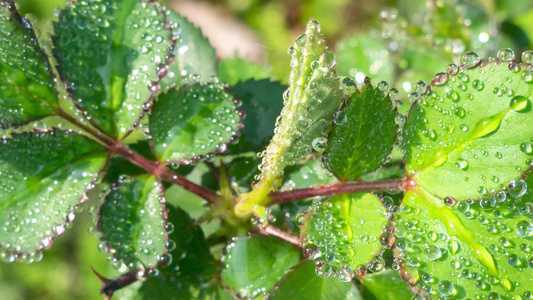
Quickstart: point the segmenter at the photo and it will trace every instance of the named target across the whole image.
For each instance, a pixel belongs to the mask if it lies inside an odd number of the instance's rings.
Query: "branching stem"
[[[260,225],[259,224],[258,229],[261,234],[274,236],[284,240],[299,247],[300,247],[300,238],[297,236],[292,235],[281,230],[273,226],[268,226],[264,227]]]
[[[344,182],[332,184],[317,186],[289,191],[271,193],[269,196],[271,200],[269,204],[270,205],[295,201],[318,196],[324,196],[345,193],[372,191],[406,190],[408,181],[404,178],[402,179],[398,179],[368,182],[358,182],[354,183]]]

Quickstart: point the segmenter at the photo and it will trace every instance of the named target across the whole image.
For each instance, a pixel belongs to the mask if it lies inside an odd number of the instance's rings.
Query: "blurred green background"
[[[202,28],[215,47],[219,58],[240,57],[256,62],[261,72],[285,83],[290,70],[287,50],[296,36],[302,33],[308,20],[313,18],[319,21],[330,47],[337,53],[338,74],[351,77],[360,82],[368,75],[375,81],[386,80],[390,87],[397,87],[406,100],[406,95],[414,91],[417,80],[431,81],[435,73],[446,70],[447,65],[457,61],[462,51],[471,50],[484,57],[495,56],[498,49],[509,47],[514,49],[518,56],[523,50],[533,48],[533,1],[480,0],[476,1],[444,0],[327,0],[222,0],[202,1],[168,0],[163,2],[181,12]],[[71,228],[45,252],[42,261],[30,265],[0,262],[0,299],[103,299],[99,293],[100,281],[91,273],[90,266],[108,278],[119,274],[107,260],[107,256],[99,251],[97,237],[88,233],[92,221],[87,211],[98,202],[91,196],[89,201],[83,204]],[[20,10],[35,24],[43,44],[50,48],[51,23],[66,0],[16,0]],[[180,205],[193,216],[198,216],[203,209],[201,200],[174,187],[166,191],[168,202]]]

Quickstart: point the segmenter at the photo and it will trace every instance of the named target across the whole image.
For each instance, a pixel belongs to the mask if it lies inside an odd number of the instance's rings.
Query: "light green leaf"
[[[106,243],[106,248],[112,253],[115,258],[123,263],[131,270],[144,270],[154,268],[162,259],[167,251],[167,243],[168,235],[165,229],[166,225],[165,201],[162,186],[153,175],[141,175],[141,176],[121,178],[105,196],[100,211],[97,228],[101,232],[100,239]]]
[[[388,247],[390,242],[390,233],[385,232],[387,221],[387,210],[382,204],[378,197],[369,193],[357,193],[353,194],[339,194],[320,204],[312,207],[304,218],[301,230],[301,239],[304,245],[304,254],[307,258],[315,260],[321,267],[316,271],[323,277],[334,276],[343,281],[351,280],[356,270],[363,270],[373,262],[374,257],[381,253],[383,246]],[[375,270],[382,269],[383,265],[381,266]]]
[[[218,77],[222,82],[226,82],[230,85],[235,85],[240,82],[251,81],[249,80],[253,79],[257,81],[261,81],[261,79],[266,79],[270,77],[263,67],[253,62],[248,61],[242,58],[227,58],[220,61],[218,67]]]
[[[507,197],[504,193],[494,198],[484,198],[479,201],[468,201],[464,202],[448,199],[445,205],[438,199],[420,190],[407,191],[402,203],[401,210],[394,223],[395,243],[395,254],[404,270],[402,272],[414,289],[433,297],[452,297],[456,299],[474,298],[479,297],[510,299],[533,293],[533,252],[531,242],[533,238],[533,213],[530,202],[522,203],[511,197],[512,191]]]
[[[73,221],[76,206],[86,197],[86,191],[92,187],[97,175],[104,166],[106,159],[105,150],[93,141],[73,133],[55,130],[42,133],[30,133],[14,134],[12,138],[3,139],[0,143],[0,248],[6,251],[7,260],[15,259],[15,254],[19,254],[19,258],[27,257],[30,261],[40,254],[35,252],[49,247],[52,243],[54,238],[64,233],[66,224]]]
[[[359,278],[361,285],[361,289],[364,299],[369,300],[387,300],[391,299],[400,300],[409,300],[413,298],[413,293],[411,289],[397,271],[390,270],[371,274],[369,274]]]
[[[412,108],[405,126],[405,139],[407,174],[432,195],[442,198],[449,196],[460,200],[480,197],[506,188],[510,181],[519,177],[530,168],[530,163],[533,153],[531,142],[533,135],[533,113],[531,107],[531,99],[533,87],[531,71],[526,70],[526,65],[512,67],[509,62],[492,61],[483,66],[461,70],[455,75],[443,75],[436,78],[443,84],[431,86],[432,92],[427,93]],[[472,53],[471,59],[477,59]]]
[[[167,17],[169,21],[177,25],[173,31],[180,37],[174,49],[174,61],[168,65],[168,75],[161,80],[161,89],[164,93],[174,86],[178,88],[182,85],[187,82],[187,79],[198,80],[190,76],[195,75],[199,76],[204,81],[209,80],[211,76],[216,75],[216,67],[217,63],[215,51],[208,39],[204,37],[200,29],[190,22],[184,17],[169,9]]]
[[[349,99],[347,105],[336,114],[333,128],[330,134],[324,161],[336,176],[343,181],[357,179],[363,175],[373,171],[383,164],[392,149],[396,136],[398,128],[395,122],[396,113],[392,108],[390,99],[379,90],[374,89],[369,82],[360,91],[356,91]]]
[[[52,115],[58,106],[54,80],[48,58],[41,48],[29,20],[20,16],[16,9],[15,4],[10,0],[1,0],[0,5],[0,123],[0,128],[20,125]]]
[[[261,206],[269,202],[267,195],[270,191],[275,190],[280,186],[283,171],[286,166],[293,165],[302,160],[313,150],[313,146],[329,132],[334,112],[338,110],[341,103],[342,93],[334,68],[336,61],[334,54],[327,50],[325,41],[320,33],[320,24],[312,19],[307,25],[306,32],[297,38],[294,46],[289,51],[292,57],[291,65],[292,67],[289,88],[284,96],[284,105],[279,119],[276,123],[275,135],[263,155],[261,179],[256,185],[253,191],[242,196],[235,210],[236,214],[242,216],[254,213],[262,215]]]
[[[160,95],[154,105],[149,119],[153,145],[156,156],[162,161],[175,161],[179,162],[193,160],[214,152],[223,152],[226,148],[226,144],[236,137],[239,127],[240,117],[236,110],[231,96],[225,92],[223,86],[212,83],[197,84],[182,86],[179,90],[173,89],[167,93]]]
[[[60,14],[58,23],[55,24],[54,49],[53,53],[59,63],[58,70],[77,106],[91,122],[108,134],[121,138],[126,136],[142,116],[145,106],[159,89],[159,81],[170,51],[175,42],[171,30],[167,28],[165,10],[154,1],[122,0],[110,1],[71,1]]]
[[[283,300],[287,299],[296,300],[322,300],[337,299],[356,300],[363,299],[353,282],[342,282],[334,278],[321,278],[315,275],[315,269],[316,267],[313,261],[306,260],[301,262],[296,266],[283,278],[277,283],[275,288],[268,297],[269,300]]]
[[[262,236],[236,238],[227,246],[225,256],[222,261],[225,265],[221,275],[224,284],[241,297],[248,298],[254,298],[271,290],[278,279],[282,276],[294,265],[298,262],[299,258],[298,250],[294,246],[290,245],[275,237]]]
[[[233,145],[229,145],[229,149],[236,153],[252,151],[260,151],[266,147],[270,141],[274,133],[275,122],[281,111],[283,104],[282,94],[287,87],[277,82],[272,82],[266,79],[257,81],[253,80],[238,83],[228,89],[241,104],[239,109],[244,111],[246,115],[243,121],[244,128],[242,130],[237,144]]]

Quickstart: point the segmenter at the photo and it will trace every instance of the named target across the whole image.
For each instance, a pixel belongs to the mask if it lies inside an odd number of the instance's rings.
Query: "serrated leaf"
[[[480,201],[470,201],[464,202],[449,200],[445,206],[441,200],[419,190],[407,191],[403,200],[401,210],[394,224],[395,230],[395,254],[404,269],[402,273],[417,292],[435,297],[452,297],[456,299],[482,297],[493,298],[498,296],[504,299],[515,298],[532,292],[533,280],[533,270],[530,266],[533,261],[531,242],[533,234],[532,212],[529,203],[521,203],[510,197],[485,198]]]
[[[63,234],[66,224],[74,219],[75,208],[85,198],[87,189],[91,189],[97,175],[104,166],[106,161],[105,150],[98,144],[84,137],[68,132],[56,130],[43,133],[30,133],[14,134],[12,138],[2,140],[0,144],[0,227],[0,248],[7,251],[7,255],[15,259],[14,255],[31,254],[49,247],[52,243],[54,238]]]
[[[58,106],[58,100],[51,68],[48,58],[41,48],[29,20],[20,16],[12,0],[1,0],[0,5],[0,123],[0,128],[20,125],[52,115]]]
[[[387,221],[387,210],[383,205],[378,197],[370,193],[356,193],[352,194],[339,194],[320,204],[313,206],[306,215],[301,230],[301,239],[304,244],[304,254],[307,258],[315,260],[321,267],[318,271],[322,277],[335,276],[341,280],[346,281],[352,278],[356,270],[365,271],[366,266],[377,256],[382,252],[383,246],[388,246],[388,238],[381,239],[382,235],[385,236],[389,233],[384,233]],[[382,246],[384,240],[387,244]]]
[[[391,299],[400,300],[410,300],[413,296],[411,289],[404,281],[399,272],[390,270],[366,275],[358,279],[361,281],[361,292],[365,300],[387,300]]]
[[[76,105],[91,122],[108,134],[121,138],[127,135],[143,113],[144,105],[150,102],[154,94],[159,90],[160,70],[169,58],[169,53],[174,43],[171,30],[167,28],[165,10],[154,1],[121,0],[111,1],[78,1],[70,2],[65,9],[61,11],[58,22],[54,26],[55,34],[53,38],[54,48],[53,53],[59,63],[58,70],[68,89]]]
[[[204,83],[182,86],[179,90],[173,89],[165,94],[160,95],[154,105],[149,119],[153,145],[156,156],[162,161],[178,161],[193,160],[216,151],[221,152],[226,148],[226,144],[236,136],[240,119],[231,96],[225,92],[223,86],[212,83]]]
[[[115,258],[123,263],[131,270],[155,268],[167,250],[167,240],[165,203],[162,186],[153,175],[141,175],[134,177],[125,177],[115,184],[111,190],[104,196],[104,202],[100,208],[97,229],[101,232],[100,239],[106,243],[106,248],[112,253]]]
[[[263,158],[261,178],[252,192],[242,195],[235,209],[236,215],[263,214],[260,207],[269,201],[267,196],[269,192],[278,188],[281,183],[281,177],[286,166],[293,165],[302,160],[312,151],[314,142],[328,133],[334,112],[338,109],[341,103],[342,92],[334,68],[336,62],[334,54],[327,50],[325,41],[320,33],[320,25],[312,19],[307,25],[306,32],[297,38],[294,47],[289,48],[292,58],[291,67],[290,84],[287,94],[284,94],[284,106],[277,122],[274,137],[264,153]]]
[[[271,290],[278,279],[282,276],[294,265],[298,262],[299,258],[298,250],[293,246],[286,243],[277,238],[268,236],[253,236],[234,239],[232,243],[227,246],[225,256],[223,260],[225,266],[221,274],[222,279],[224,284],[241,297],[248,298],[254,298]]]
[[[250,80],[236,84],[228,89],[228,92],[232,93],[236,99],[240,100],[242,104],[239,109],[244,111],[246,115],[243,121],[244,128],[242,130],[237,144],[227,147],[234,153],[253,151],[260,151],[267,146],[273,135],[276,119],[279,115],[283,105],[283,100],[282,95],[286,87],[277,82],[272,82],[266,79],[264,80]]]
[[[168,205],[168,220],[170,256],[167,255],[163,261],[164,266],[159,268],[157,277],[148,277],[139,290],[135,298],[142,299],[205,299],[213,287],[211,284],[205,284],[213,276],[217,273],[216,263],[211,254],[203,233],[201,229],[190,217],[186,212],[179,208]]]
[[[381,166],[391,152],[398,128],[395,122],[396,113],[392,108],[390,99],[379,90],[373,88],[368,82],[361,91],[357,91],[350,97],[346,106],[338,112],[334,120],[334,125],[330,134],[324,161],[330,169],[341,181],[354,180],[366,174],[375,170]]]
[[[220,61],[218,67],[218,73],[217,77],[221,80],[220,81],[228,83],[230,85],[235,85],[240,82],[244,82],[252,80],[261,81],[270,77],[263,67],[253,62],[248,61],[242,58],[227,58]],[[280,95],[281,98],[281,92]],[[281,105],[280,108],[281,111]]]
[[[508,62],[492,61],[483,66],[462,70],[455,75],[442,75],[435,81],[442,81],[449,76],[448,81],[440,85],[434,85],[431,92],[427,94],[412,108],[405,126],[405,142],[407,165],[407,173],[421,187],[436,196],[443,198],[448,196],[458,199],[476,198],[504,189],[511,180],[519,177],[530,168],[530,161],[533,154],[531,138],[533,134],[531,100],[533,85],[531,81],[531,71],[526,70],[526,66],[518,66],[513,71]]]
[[[199,76],[204,81],[209,80],[211,76],[216,75],[216,67],[217,63],[215,50],[212,46],[207,38],[203,36],[202,31],[184,17],[169,9],[167,16],[169,21],[177,25],[174,29],[175,33],[180,37],[174,49],[174,61],[168,65],[168,74],[161,81],[161,88],[164,93],[173,87],[179,88],[182,85],[187,82],[187,79],[198,80],[190,76],[195,75]]]
[[[301,262],[296,266],[284,277],[277,283],[275,288],[267,298],[270,300],[283,300],[287,299],[296,300],[316,300],[337,299],[356,300],[363,299],[355,285],[351,282],[341,282],[333,278],[321,278],[315,275],[315,266],[314,262],[306,260]]]

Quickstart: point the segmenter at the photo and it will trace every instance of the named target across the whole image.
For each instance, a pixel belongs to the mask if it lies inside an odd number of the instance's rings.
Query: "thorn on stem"
[[[96,271],[91,267],[92,271],[102,283],[101,290],[100,288],[100,293],[106,295],[106,300],[111,300],[112,296],[114,292],[137,281],[138,279],[134,273],[132,272],[125,273],[113,279],[108,279],[104,277]]]

